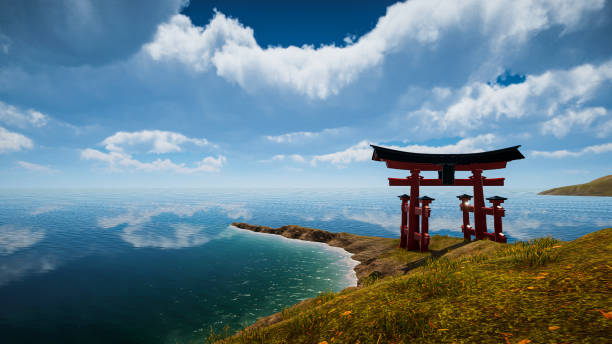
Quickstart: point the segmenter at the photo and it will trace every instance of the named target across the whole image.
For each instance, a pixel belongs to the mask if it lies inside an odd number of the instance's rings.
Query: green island
[[[273,228],[234,222],[235,227],[256,232],[275,234],[295,239],[322,242],[343,248],[353,254],[352,258],[360,262],[355,268],[359,282],[357,287],[350,287],[336,293],[330,291],[263,318],[235,334],[211,332],[204,340],[209,343],[313,343],[318,344],[349,343],[608,343],[612,332],[612,228],[603,229],[566,243],[552,238],[544,238],[510,244],[500,244],[486,240],[466,242],[462,239],[436,235],[431,238],[430,252],[422,253],[398,249],[399,240],[332,232],[295,226]]]
[[[538,194],[545,195],[562,195],[585,196],[612,196],[612,175],[608,175],[594,180],[590,182],[583,184],[574,185],[555,188],[543,191]]]

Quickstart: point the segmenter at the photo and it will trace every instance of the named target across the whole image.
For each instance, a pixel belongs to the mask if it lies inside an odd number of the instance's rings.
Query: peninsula
[[[543,191],[538,194],[543,195],[562,195],[585,196],[612,196],[612,175],[608,175],[594,180],[590,182],[583,184],[574,185],[555,188]]]
[[[231,223],[235,227],[255,232],[279,235],[292,239],[325,243],[331,246],[342,248],[353,255],[351,258],[361,263],[354,268],[358,279],[358,285],[362,284],[367,280],[402,274],[417,267],[424,265],[428,258],[442,255],[449,251],[465,245],[464,239],[445,236],[432,236],[429,252],[423,253],[398,249],[399,239],[364,236],[348,233],[338,233],[292,225],[275,228],[253,225],[245,223]],[[490,247],[492,243],[487,243],[480,248]]]

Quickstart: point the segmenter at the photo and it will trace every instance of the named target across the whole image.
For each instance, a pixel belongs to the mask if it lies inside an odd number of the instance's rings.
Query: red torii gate
[[[506,198],[495,196],[487,199],[492,203],[492,208],[485,207],[484,200],[483,186],[503,186],[505,178],[487,178],[482,175],[483,170],[502,169],[506,167],[507,162],[524,158],[517,146],[497,150],[478,153],[456,154],[431,154],[400,151],[378,146],[370,145],[374,149],[372,160],[385,162],[387,167],[394,169],[410,170],[411,175],[405,178],[388,178],[390,186],[411,186],[410,195],[399,196],[402,201],[402,218],[400,242],[400,247],[410,250],[420,249],[421,253],[427,251],[430,238],[428,232],[428,219],[430,215],[429,204],[435,199],[425,196],[419,198],[419,186],[441,186],[445,185],[466,186],[473,186],[474,194],[474,205],[469,205],[470,195],[465,195],[456,196],[461,200],[460,208],[463,212],[463,220],[462,231],[466,240],[470,240],[473,234],[478,240],[486,238],[499,242],[506,242],[506,238],[502,232],[502,223],[501,218],[506,214],[501,205]],[[486,215],[494,215],[494,233],[487,233]],[[471,171],[473,175],[466,179],[454,179],[454,171]],[[420,171],[438,171],[438,179],[426,179],[420,175]],[[469,212],[473,212],[475,228],[471,227],[469,223]],[[419,215],[421,222],[422,231],[419,230]]]

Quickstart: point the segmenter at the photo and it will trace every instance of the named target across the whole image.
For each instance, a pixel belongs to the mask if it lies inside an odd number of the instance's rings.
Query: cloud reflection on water
[[[176,223],[156,223],[155,218],[164,214],[172,214],[182,218],[189,218],[200,212],[206,212],[217,210],[230,219],[251,219],[251,212],[242,205],[238,204],[210,203],[203,203],[198,205],[170,206],[162,206],[152,209],[129,209],[127,213],[112,217],[103,217],[98,219],[98,226],[104,228],[111,228],[126,224],[120,235],[121,239],[137,248],[150,247],[169,249],[175,249],[191,247],[202,245],[213,239],[213,236],[206,234],[204,226],[180,222]]]
[[[210,241],[210,237],[204,234],[204,226],[199,226],[183,223],[169,225],[174,229],[172,232],[166,230],[162,231],[143,226],[127,226],[120,235],[123,240],[138,248],[147,247],[153,247],[167,249],[177,249],[198,246]]]
[[[122,224],[135,225],[139,225],[147,223],[153,218],[163,214],[173,214],[182,218],[191,217],[198,212],[205,212],[216,209],[220,210],[228,217],[232,219],[236,219],[240,218],[247,219],[251,218],[251,212],[242,205],[236,204],[207,203],[196,205],[168,206],[161,206],[154,209],[147,209],[143,210],[135,209],[129,209],[127,213],[112,217],[103,217],[98,220],[98,226],[105,228],[112,228]]]
[[[18,280],[28,275],[35,273],[44,273],[53,270],[58,266],[59,262],[56,256],[46,254],[46,255],[33,254],[26,255],[24,256],[10,256],[0,261],[0,287],[14,281]]]
[[[9,255],[19,250],[27,248],[42,240],[45,236],[44,230],[35,231],[27,227],[21,228],[11,225],[2,225],[0,228],[0,255]]]

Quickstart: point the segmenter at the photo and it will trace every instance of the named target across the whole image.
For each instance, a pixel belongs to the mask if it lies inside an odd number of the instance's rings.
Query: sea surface
[[[338,291],[357,282],[352,268],[356,264],[345,251],[320,244],[287,239],[272,235],[253,233],[230,227],[236,221],[275,227],[293,224],[339,232],[398,238],[400,219],[400,201],[396,196],[407,191],[399,188],[377,189],[285,189],[179,190],[160,189],[140,190],[4,190],[0,193],[0,343],[165,343],[202,342],[212,328],[219,332],[226,325],[233,331],[264,316],[326,291]],[[612,197],[538,196],[535,190],[517,190],[506,188],[485,188],[486,197],[496,194],[507,197],[504,230],[510,241],[550,236],[564,240],[572,240],[596,230],[612,226]],[[429,233],[460,236],[461,214],[455,195],[471,192],[469,188],[442,187],[422,190],[433,199]]]

